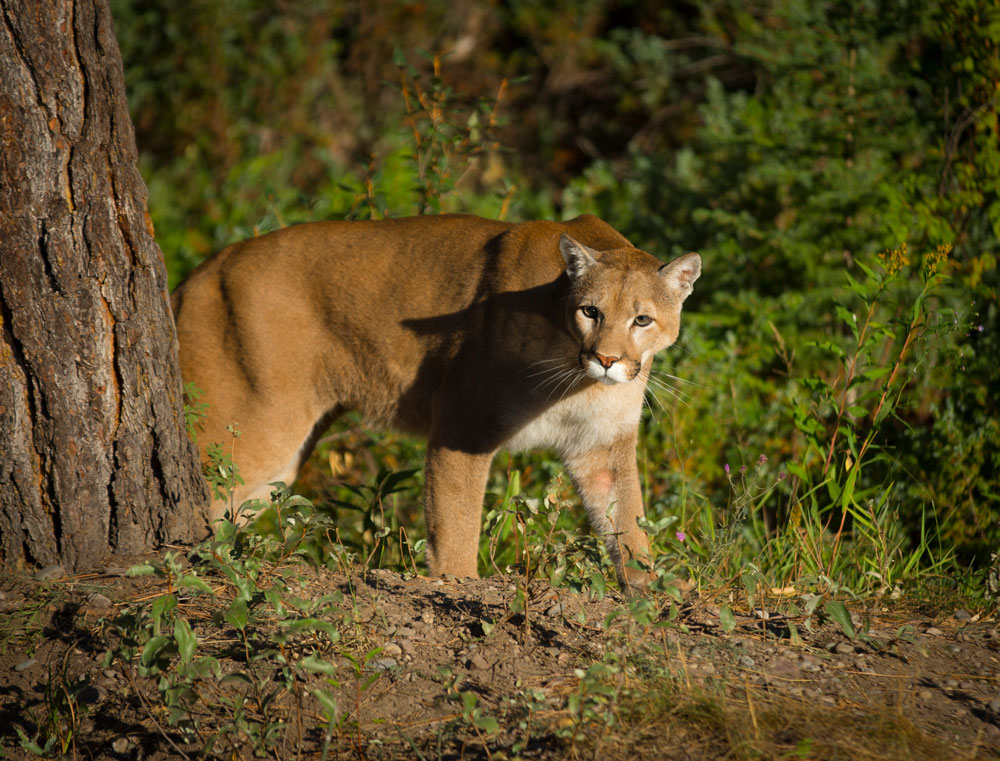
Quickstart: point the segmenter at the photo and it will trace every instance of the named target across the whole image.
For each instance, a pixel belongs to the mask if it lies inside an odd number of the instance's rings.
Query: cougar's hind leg
[[[274,489],[270,484],[281,481],[290,487],[295,480],[302,465],[311,453],[318,439],[336,416],[338,410],[316,414],[291,411],[279,404],[261,405],[257,406],[246,404],[232,423],[240,435],[235,438],[227,431],[224,452],[231,453],[243,482],[234,488],[231,500],[213,500],[211,514],[212,520],[222,518],[231,505],[238,509],[246,500],[257,499],[267,500]]]

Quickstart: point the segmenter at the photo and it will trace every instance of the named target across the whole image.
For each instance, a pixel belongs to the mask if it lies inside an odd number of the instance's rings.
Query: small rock
[[[855,648],[852,644],[845,642],[839,642],[835,645],[834,650],[835,652],[842,655],[849,655],[855,653]]]
[[[401,655],[403,651],[400,645],[396,643],[390,642],[383,646],[381,654],[388,657],[397,657]]]
[[[466,662],[466,667],[471,670],[481,670],[489,668],[489,664],[485,657],[480,653],[476,652]]]
[[[953,615],[956,620],[963,621],[967,621],[971,619],[971,614],[967,611],[960,608],[955,611]]]
[[[7,598],[7,594],[4,590],[0,590],[0,602],[5,601]]]
[[[570,661],[572,657],[570,653],[564,651],[559,653],[557,657],[557,661],[560,665],[564,665]]]
[[[414,630],[406,626],[400,626],[395,628],[394,635],[398,638],[406,638],[414,636]]]
[[[929,636],[943,636],[944,632],[936,627],[930,627],[925,630],[925,634]]]
[[[89,599],[89,606],[94,609],[99,610],[106,610],[112,607],[112,601],[104,595],[100,593],[96,593]]]
[[[27,670],[36,664],[36,659],[30,658],[26,660],[19,663],[14,666],[14,670],[17,672],[22,672]]]
[[[113,576],[120,577],[125,576],[128,570],[126,567],[112,566],[108,566],[103,569],[104,575],[109,576]]]
[[[804,658],[799,668],[803,671],[812,672],[817,672],[821,670],[821,666],[814,660],[810,658]]]
[[[435,619],[433,611],[423,611],[419,619],[425,624],[433,624]]]
[[[396,643],[400,648],[403,653],[407,655],[413,655],[415,648],[412,639],[407,638],[397,639]]]
[[[801,675],[799,666],[793,660],[786,658],[778,658],[771,666],[769,670],[772,676],[788,679],[799,679]]]
[[[739,658],[739,664],[745,668],[753,668],[756,664],[755,660],[749,656],[744,655]]]
[[[124,754],[128,749],[130,744],[128,738],[120,737],[113,741],[111,745],[113,751],[118,754]]]
[[[546,609],[545,614],[548,617],[553,618],[561,616],[563,613],[563,606],[561,602],[557,601],[550,606]]]
[[[56,564],[54,565],[46,566],[35,573],[33,579],[40,581],[50,581],[63,578],[67,575],[62,565]]]
[[[948,689],[953,689],[958,688],[959,684],[958,680],[950,679],[946,679],[943,683],[944,687]]]
[[[118,672],[110,668],[107,668],[102,671],[103,676],[108,679],[114,680],[118,679]]]
[[[379,658],[372,661],[371,666],[372,670],[377,671],[387,671],[398,667],[398,662],[393,658],[388,657],[384,658]]]
[[[995,714],[1000,715],[1000,699],[993,699],[988,705],[989,710]]]
[[[986,637],[990,639],[1000,639],[1000,632],[996,629],[992,628],[986,631]]]
[[[927,689],[923,689],[918,692],[918,696],[921,700],[926,701],[930,701],[933,697],[933,692]]]
[[[82,690],[79,694],[79,698],[84,702],[91,705],[101,702],[108,695],[108,690],[100,685],[89,685]]]

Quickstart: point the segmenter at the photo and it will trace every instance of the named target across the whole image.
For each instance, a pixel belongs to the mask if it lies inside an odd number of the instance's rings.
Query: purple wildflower
[[[767,458],[765,454],[761,454],[759,457],[758,461],[758,465],[762,465],[766,463],[767,462]]]
[[[729,474],[730,472],[730,467],[728,463],[727,462],[724,466],[724,470],[726,474]]]
[[[746,465],[742,465],[740,468],[740,474],[745,474],[747,469],[747,467]]]
[[[781,471],[778,476],[778,481],[783,481],[787,476],[787,472],[783,471]]]
[[[681,531],[677,531],[675,535],[678,542],[684,542],[686,538],[686,536],[685,532]]]

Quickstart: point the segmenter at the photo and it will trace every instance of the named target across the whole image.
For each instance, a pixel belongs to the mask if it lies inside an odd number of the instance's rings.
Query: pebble
[[[390,642],[383,646],[381,654],[387,657],[397,657],[402,655],[403,650],[399,644]]]
[[[100,593],[95,593],[90,599],[89,603],[92,608],[100,610],[105,610],[112,607],[112,601],[106,596]]]
[[[398,667],[398,661],[390,657],[379,658],[372,661],[371,666],[372,670],[377,671],[387,671]]]
[[[553,618],[561,616],[563,612],[563,607],[562,603],[557,601],[550,606],[546,609],[545,614],[548,617]]]
[[[40,581],[50,581],[66,577],[66,573],[62,565],[57,564],[44,567],[35,573],[33,579]]]
[[[838,642],[834,648],[835,652],[839,654],[846,655],[855,654],[855,647],[849,643],[845,642]]]
[[[811,659],[804,658],[800,666],[801,670],[809,672],[817,672],[821,670],[821,666],[815,661]]]
[[[954,689],[959,687],[959,681],[952,679],[946,679],[943,683],[945,688],[950,689]]]
[[[120,737],[113,741],[111,745],[113,751],[118,754],[123,754],[127,751],[130,744],[128,738]]]
[[[943,636],[944,632],[936,627],[930,627],[925,630],[925,634],[929,636]]]
[[[107,668],[102,671],[102,675],[108,679],[116,680],[118,677],[118,672],[111,668]]]
[[[7,594],[4,590],[0,590],[0,602],[5,601],[7,598]]]
[[[489,664],[485,657],[480,653],[476,652],[466,662],[466,667],[471,670],[480,670],[489,668]]]
[[[1000,699],[993,699],[988,705],[989,710],[995,714],[1000,715]]]
[[[36,664],[36,659],[30,658],[26,660],[19,663],[14,666],[14,670],[17,672],[21,672],[25,671],[30,668]]]
[[[799,666],[793,660],[786,658],[778,658],[771,666],[770,671],[771,675],[788,679],[799,679],[801,675]]]
[[[407,655],[413,655],[415,648],[414,644],[412,640],[408,638],[402,638],[397,640],[396,645],[397,643],[403,653]]]
[[[921,700],[928,701],[932,699],[933,695],[932,691],[927,689],[923,689],[918,692],[918,696]]]
[[[744,655],[739,658],[739,664],[745,668],[753,668],[756,664],[755,660],[749,656]]]
[[[433,624],[435,619],[433,611],[425,611],[420,615],[420,620],[425,624]]]
[[[971,619],[971,614],[967,611],[963,609],[959,609],[954,612],[954,618],[960,621],[967,621]]]

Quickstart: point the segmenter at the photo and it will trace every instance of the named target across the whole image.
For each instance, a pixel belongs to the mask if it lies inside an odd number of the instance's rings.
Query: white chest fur
[[[642,383],[637,379],[631,382],[610,385],[598,384],[581,392],[562,399],[523,427],[504,444],[503,448],[514,451],[532,448],[554,448],[563,456],[583,453],[609,444],[624,432],[636,429],[640,417],[644,388]]]

